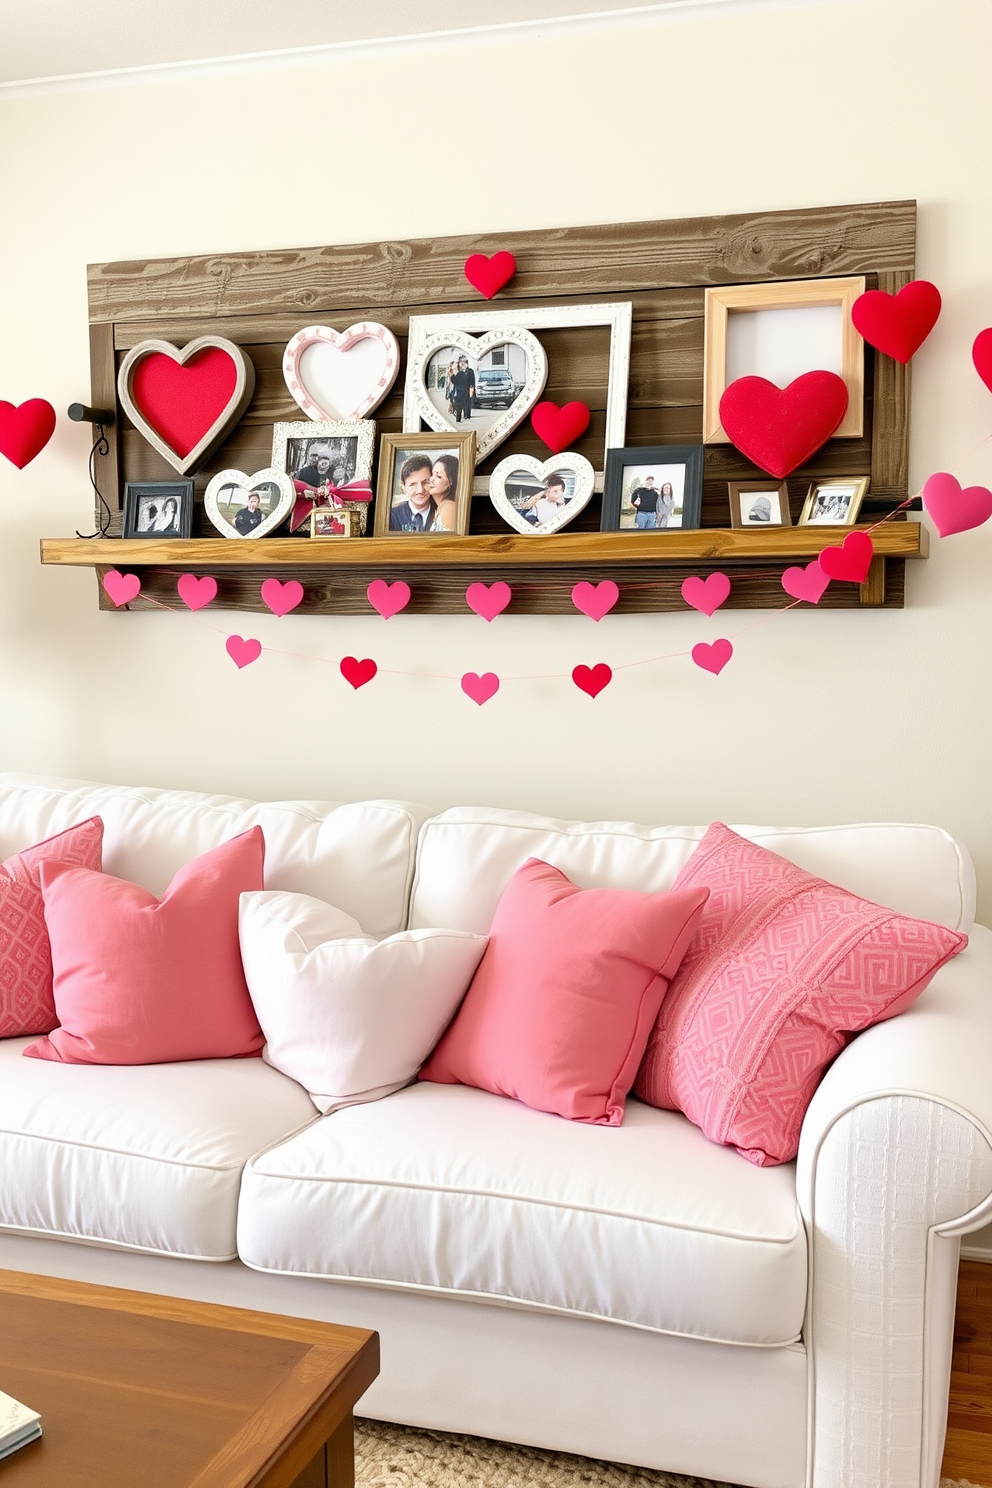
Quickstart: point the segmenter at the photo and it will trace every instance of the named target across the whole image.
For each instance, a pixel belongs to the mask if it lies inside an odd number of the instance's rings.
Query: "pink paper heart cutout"
[[[104,590],[118,608],[136,598],[141,589],[141,582],[139,577],[134,574],[122,575],[117,569],[112,569],[105,574],[102,581]]]
[[[505,250],[500,250],[490,257],[481,253],[476,253],[469,256],[464,265],[465,278],[487,299],[492,299],[499,290],[506,285],[516,272],[516,261],[513,254]]]
[[[930,476],[922,488],[922,501],[941,537],[973,529],[987,521],[992,514],[992,491],[982,486],[963,488],[952,474],[941,472]]]
[[[261,643],[256,639],[250,638],[246,639],[236,635],[232,635],[227,638],[225,645],[228,654],[240,670],[258,659],[262,649]]]
[[[278,616],[282,616],[290,612],[300,604],[305,596],[302,584],[295,580],[289,580],[284,583],[273,577],[264,580],[261,586],[261,598],[268,609]]]
[[[20,470],[38,455],[51,439],[56,426],[56,414],[51,404],[46,399],[34,398],[17,406],[5,401],[0,401],[0,452]]]
[[[356,690],[368,683],[376,676],[378,669],[376,662],[372,658],[357,659],[351,656],[345,656],[340,663],[340,670],[343,677]]]
[[[699,643],[692,648],[691,655],[693,662],[699,667],[715,675],[719,674],[730,660],[733,654],[733,646],[727,638],[719,638],[711,644]]]
[[[471,583],[466,590],[466,601],[470,609],[489,623],[505,610],[511,601],[512,595],[512,588],[503,581],[497,581],[489,586],[481,582]]]
[[[196,611],[206,606],[216,597],[218,590],[217,580],[209,576],[197,577],[188,573],[182,575],[177,582],[178,595],[189,610]]]
[[[785,570],[781,578],[782,587],[792,599],[803,600],[812,604],[817,604],[830,583],[830,579],[820,566],[819,560],[816,559],[804,567],[791,567]]]
[[[490,699],[498,691],[500,684],[498,676],[494,673],[490,672],[480,675],[473,672],[468,672],[461,677],[461,688],[465,694],[480,706]]]
[[[864,584],[867,577],[874,550],[871,538],[865,532],[853,532],[846,537],[842,545],[826,547],[820,554],[818,561],[822,571],[831,579]]]
[[[731,584],[729,578],[721,572],[713,572],[705,580],[695,576],[688,577],[682,582],[681,593],[686,603],[703,614],[710,616],[726,601],[731,591]]]
[[[367,596],[371,605],[382,617],[388,619],[403,610],[409,602],[411,597],[410,586],[404,581],[388,582],[382,579],[375,579],[368,585]]]
[[[572,672],[572,678],[575,685],[593,699],[612,681],[613,671],[606,663],[598,663],[591,668],[583,664],[577,665]]]
[[[573,605],[582,613],[598,623],[618,603],[620,590],[613,580],[604,580],[595,585],[588,581],[581,581],[575,584],[571,594]]]

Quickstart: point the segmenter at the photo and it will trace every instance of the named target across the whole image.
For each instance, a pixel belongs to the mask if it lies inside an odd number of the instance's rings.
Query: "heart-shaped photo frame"
[[[226,469],[213,476],[207,485],[204,498],[205,512],[211,523],[223,537],[232,539],[263,538],[274,530],[292,513],[296,498],[296,491],[292,480],[286,473],[270,467],[250,475],[235,469]]]
[[[594,491],[595,473],[592,464],[583,456],[574,452],[564,452],[542,462],[529,455],[510,455],[498,464],[490,478],[490,499],[503,520],[521,534],[542,536],[554,534],[577,516],[588,503]]]
[[[430,333],[410,356],[407,371],[407,391],[420,419],[437,433],[474,431],[477,437],[476,456],[477,463],[507,438],[533,408],[544,389],[549,369],[544,348],[531,332],[519,327],[500,327],[476,337],[457,329]]]
[[[360,322],[339,332],[330,327],[315,325],[303,328],[287,344],[283,358],[283,376],[290,394],[309,419],[320,421],[356,420],[364,417],[378,406],[391,390],[399,370],[400,354],[397,339],[388,328],[376,322]]]
[[[222,336],[203,335],[178,348],[169,342],[153,339],[138,343],[127,352],[118,374],[118,395],[122,408],[139,432],[179,474],[185,476],[198,469],[244,413],[254,393],[255,367],[242,349]]]

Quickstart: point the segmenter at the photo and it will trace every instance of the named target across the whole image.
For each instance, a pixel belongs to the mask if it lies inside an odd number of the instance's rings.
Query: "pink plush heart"
[[[251,638],[245,639],[237,635],[231,635],[226,642],[226,651],[239,669],[243,668],[258,659],[262,649],[261,643],[256,639]]]
[[[922,500],[941,537],[972,529],[981,525],[992,516],[992,491],[982,486],[974,486],[962,489],[959,482],[952,474],[941,472],[930,476],[922,488]]]
[[[587,581],[580,581],[574,585],[571,596],[573,604],[579,611],[598,622],[617,604],[620,592],[616,582],[609,580],[604,580],[595,585]]]
[[[213,577],[205,576],[197,578],[194,574],[182,574],[177,583],[178,595],[189,610],[196,611],[206,606],[215,599],[218,591],[217,581]]]
[[[481,582],[475,582],[469,585],[466,591],[466,603],[479,616],[490,622],[506,609],[512,599],[512,588],[503,581],[498,581],[489,586]]]
[[[693,662],[699,667],[717,675],[721,672],[733,655],[733,646],[727,638],[719,638],[711,644],[699,643],[692,648],[691,655]]]
[[[572,679],[576,686],[594,699],[612,680],[613,673],[611,668],[606,663],[598,663],[591,668],[583,664],[577,665],[572,672]]]
[[[828,586],[830,579],[820,566],[819,560],[815,559],[805,567],[789,567],[783,574],[781,580],[782,586],[786,593],[794,599],[807,601],[812,604],[817,604]]]
[[[480,675],[473,672],[468,672],[461,677],[461,688],[467,695],[480,706],[492,697],[498,691],[500,684],[498,676],[494,673],[490,672]]]
[[[388,619],[403,610],[409,602],[411,597],[410,586],[404,581],[397,581],[391,584],[382,579],[375,579],[368,585],[367,596],[370,603],[382,617]]]
[[[724,573],[714,572],[704,580],[696,576],[691,576],[685,579],[681,587],[681,595],[688,605],[708,616],[712,616],[715,612],[727,599],[731,590],[730,580]]]
[[[591,416],[588,406],[581,401],[574,401],[560,407],[552,401],[543,401],[534,408],[531,419],[535,434],[556,454],[566,449],[585,432],[589,425]]]
[[[56,414],[51,404],[46,399],[34,398],[16,406],[8,402],[0,401],[0,452],[21,470],[47,445],[56,427]]]
[[[356,690],[372,680],[376,676],[378,669],[376,662],[372,658],[358,659],[351,656],[345,656],[340,663],[340,670],[343,677]]]
[[[503,250],[496,253],[490,257],[481,253],[471,254],[464,264],[465,277],[486,299],[492,299],[499,290],[506,285],[516,272],[516,261],[513,253]]]
[[[758,375],[738,378],[726,388],[720,400],[720,416],[723,427],[733,444],[761,469],[782,479],[810,458],[836,430],[842,421],[848,406],[848,387],[836,373],[816,369],[797,377],[784,390]]]
[[[871,538],[865,532],[852,532],[841,545],[827,547],[820,553],[818,561],[822,571],[830,579],[859,583],[864,583],[867,577],[874,550]]]
[[[271,576],[262,583],[260,592],[264,604],[277,616],[283,616],[299,606],[305,596],[302,584],[295,580],[289,580],[284,583]]]
[[[122,575],[117,569],[112,569],[105,574],[102,581],[104,589],[117,608],[121,607],[136,598],[141,589],[141,582],[139,577],[134,574]]]

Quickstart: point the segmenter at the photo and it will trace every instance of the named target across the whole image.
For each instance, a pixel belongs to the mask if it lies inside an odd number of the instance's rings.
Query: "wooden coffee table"
[[[351,1488],[354,1482],[353,1407],[379,1372],[378,1335],[370,1331],[0,1270],[0,1388],[41,1413],[44,1436],[0,1463],[0,1488],[326,1488]]]

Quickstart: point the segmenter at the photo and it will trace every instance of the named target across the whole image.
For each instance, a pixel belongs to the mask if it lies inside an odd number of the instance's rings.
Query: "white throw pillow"
[[[471,981],[487,943],[487,936],[459,930],[425,929],[397,933],[379,942],[365,935],[356,919],[312,897],[288,891],[244,892],[240,899],[240,942],[246,980],[266,1042],[263,1057],[270,1065],[299,1082],[324,1114],[342,1106],[379,1099],[410,1083],[455,1013]]]

